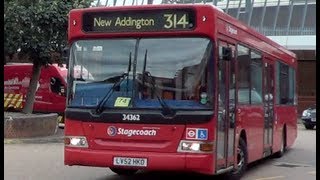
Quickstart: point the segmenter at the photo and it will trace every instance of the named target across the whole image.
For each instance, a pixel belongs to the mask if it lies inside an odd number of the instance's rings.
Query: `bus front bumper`
[[[64,164],[72,166],[73,165],[85,166],[100,167],[122,167],[113,165],[113,157],[119,157],[142,158],[147,158],[147,167],[123,167],[124,168],[131,168],[140,169],[168,171],[190,171],[205,174],[213,174],[214,170],[214,164],[213,154],[186,153],[169,153],[153,152],[123,151],[101,150],[96,150],[81,148],[65,147],[64,152]]]

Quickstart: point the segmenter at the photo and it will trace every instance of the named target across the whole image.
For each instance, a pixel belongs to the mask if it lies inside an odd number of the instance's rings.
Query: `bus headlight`
[[[200,144],[197,142],[182,142],[181,145],[182,147],[181,148],[182,150],[191,151],[199,151],[200,149]]]
[[[213,142],[209,142],[195,141],[191,141],[181,140],[177,151],[180,152],[188,152],[201,153],[205,153],[212,152],[213,150]]]
[[[88,147],[88,143],[87,142],[86,137],[80,136],[66,136],[65,139],[65,146],[74,147],[81,147],[86,148]]]

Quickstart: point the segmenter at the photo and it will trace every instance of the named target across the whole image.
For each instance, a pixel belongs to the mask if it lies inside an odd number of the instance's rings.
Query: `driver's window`
[[[50,82],[51,91],[54,93],[61,95],[65,92],[61,92],[61,89],[63,89],[63,85],[60,79],[60,78],[55,77],[51,77]]]

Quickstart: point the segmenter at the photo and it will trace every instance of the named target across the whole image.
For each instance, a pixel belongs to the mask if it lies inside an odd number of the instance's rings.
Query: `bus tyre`
[[[308,129],[313,129],[314,127],[314,125],[306,124],[305,123],[305,128]]]
[[[285,145],[286,139],[285,140],[285,135],[284,131],[282,132],[281,145],[280,150],[273,155],[277,158],[278,158],[282,157],[285,151],[285,147],[286,149]]]
[[[238,168],[234,170],[227,174],[227,179],[234,180],[240,180],[240,179],[243,175],[246,170],[247,166],[248,159],[247,148],[245,141],[241,138],[239,140],[239,144],[237,148],[237,160]]]
[[[129,176],[134,174],[139,170],[133,169],[129,169],[115,168],[110,168],[111,171],[119,175]]]

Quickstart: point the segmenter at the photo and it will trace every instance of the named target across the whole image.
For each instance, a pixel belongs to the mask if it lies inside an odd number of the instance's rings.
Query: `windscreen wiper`
[[[105,104],[109,99],[115,90],[126,78],[127,76],[127,87],[128,85],[128,79],[129,73],[131,69],[131,51],[129,55],[129,60],[127,72],[115,77],[119,80],[115,82],[114,83],[114,84],[107,93],[98,104],[95,111],[99,114],[100,113],[104,110],[104,106]],[[108,78],[108,80],[111,79],[115,78],[113,76],[112,78]],[[128,86],[127,89],[128,91]]]
[[[159,102],[162,107],[163,113],[163,115],[174,115],[175,112],[171,109],[159,94],[157,93],[155,85],[155,82],[151,74],[149,73],[151,72],[147,72],[144,74],[148,77],[151,77],[151,80],[152,90],[156,96]]]
[[[128,73],[127,79],[126,86],[127,84],[126,89],[126,94],[128,94],[129,88],[129,74],[131,70],[131,64],[132,64],[131,60],[132,62],[131,57],[131,53],[130,51],[129,58],[129,62],[127,70],[127,75]]]
[[[104,110],[104,106],[105,104],[109,99],[115,90],[117,86],[118,87],[126,78],[124,78],[128,76],[128,74],[127,73],[123,73],[120,79],[118,79],[120,80],[114,83],[114,84],[107,93],[98,104],[96,109],[96,113],[100,113]]]
[[[146,50],[144,60],[143,70],[142,75],[142,88],[144,88],[145,82],[145,76],[150,77],[151,79],[152,91],[156,96],[159,102],[162,107],[163,112],[163,115],[174,115],[174,112],[167,104],[162,98],[156,91],[155,82],[153,77],[150,72],[146,72],[147,53],[147,48]]]

